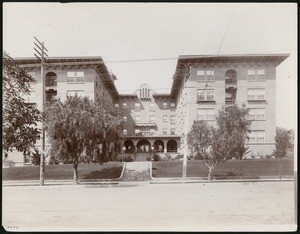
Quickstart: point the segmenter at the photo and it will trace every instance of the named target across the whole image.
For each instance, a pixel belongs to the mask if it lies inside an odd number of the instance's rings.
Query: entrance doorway
[[[140,140],[137,144],[137,152],[142,153],[149,153],[151,151],[151,147],[150,142],[144,139]]]

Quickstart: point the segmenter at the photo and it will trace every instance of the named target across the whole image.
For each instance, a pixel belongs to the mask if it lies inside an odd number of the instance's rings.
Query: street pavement
[[[295,183],[290,181],[283,181],[279,182],[246,182],[224,183],[219,182],[207,183],[163,184],[153,184],[138,182],[110,184],[103,184],[59,185],[51,184],[44,186],[3,186],[2,226],[9,231],[192,231],[233,230],[237,231],[246,230],[252,231],[257,230],[281,231],[296,230],[295,219],[295,198],[294,189]]]

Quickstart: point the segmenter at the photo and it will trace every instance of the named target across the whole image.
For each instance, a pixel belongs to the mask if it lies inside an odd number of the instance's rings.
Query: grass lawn
[[[260,178],[260,176],[268,176],[278,178],[280,169],[282,176],[294,176],[294,158],[284,158],[282,159],[268,159],[246,160],[229,160],[226,162],[221,162],[217,165],[213,174],[216,179],[229,179],[238,178],[243,179],[250,178]],[[182,161],[168,161],[164,162],[152,162],[152,173],[153,177],[182,177]],[[208,169],[202,160],[192,160],[187,162],[187,177],[207,177],[208,173]],[[279,168],[281,163],[281,169]]]
[[[79,179],[115,179],[120,177],[123,167],[123,163],[119,162],[109,162],[102,165],[100,164],[78,164],[78,175]],[[2,170],[2,180],[39,180],[39,170],[40,170],[39,166],[22,166],[24,167],[4,168]],[[49,179],[60,179],[67,180],[73,178],[73,164],[65,164],[61,165],[45,165],[45,180]]]

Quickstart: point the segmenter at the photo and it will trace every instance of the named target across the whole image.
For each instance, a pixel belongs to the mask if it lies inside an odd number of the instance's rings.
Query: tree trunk
[[[210,166],[209,168],[208,179],[211,183],[212,179],[212,172],[213,170]]]
[[[43,152],[40,156],[40,186],[43,186],[44,184],[44,179],[45,165],[44,160],[45,162],[44,154]]]
[[[73,173],[74,177],[73,175],[74,183],[75,184],[79,184],[78,179],[78,173],[77,169],[78,165],[78,160],[74,159],[73,166]]]

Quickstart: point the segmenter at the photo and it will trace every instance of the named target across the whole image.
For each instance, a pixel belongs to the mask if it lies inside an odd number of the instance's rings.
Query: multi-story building
[[[108,97],[112,102],[112,103],[116,101],[119,95],[114,83],[116,76],[109,70],[108,70],[101,57],[60,57],[56,58],[48,58],[44,69],[46,100],[46,106],[54,99],[58,97],[61,101],[65,101],[67,96],[87,96],[89,99],[94,100],[98,97]],[[32,84],[32,92],[24,97],[27,102],[36,104],[39,109],[43,109],[41,73],[41,63],[35,58],[15,58],[14,61],[20,67],[25,69],[31,76],[35,78],[36,83]],[[19,152],[8,153],[8,160],[12,160],[17,164],[30,163],[30,158],[25,156]],[[39,141],[36,146],[41,149],[41,141]],[[49,148],[48,142],[46,137],[46,148]]]
[[[252,122],[251,127],[248,144],[252,153],[263,155],[272,153],[275,148],[276,122],[276,67],[286,59],[290,55],[284,54],[270,54],[266,55],[233,55],[211,56],[179,56],[170,96],[176,102],[177,110],[176,114],[177,128],[177,133],[180,135],[185,134],[190,130],[194,120],[204,120],[215,125],[215,117],[219,110],[226,106],[234,104],[240,105],[245,104],[247,108],[250,108],[249,117]],[[183,152],[184,138],[181,138],[181,147],[180,151]]]
[[[150,89],[147,84],[143,84],[135,93],[128,95],[119,95],[119,102],[115,104],[117,108],[121,108],[123,116],[123,144],[124,146],[123,153],[137,153],[136,157],[140,160],[144,160],[148,154],[154,150],[159,153],[177,153],[180,142],[180,137],[177,133],[176,120],[176,104],[169,94],[158,94],[153,91],[155,90]]]
[[[148,153],[153,151],[161,153],[184,153],[185,137],[192,125],[194,120],[204,120],[211,124],[216,125],[215,118],[219,110],[229,105],[236,104],[240,106],[244,103],[249,109],[249,119],[252,121],[248,144],[252,153],[263,155],[272,153],[275,148],[276,122],[276,67],[287,58],[289,54],[269,54],[265,55],[233,55],[211,56],[179,56],[174,76],[170,94],[158,94],[144,83],[134,94],[119,94],[114,84],[115,76],[107,68],[100,57],[53,58],[48,59],[45,73],[47,102],[58,96],[63,102],[68,95],[87,96],[94,101],[97,97],[108,96],[115,103],[115,107],[122,110],[123,120],[123,126],[122,153],[137,153],[143,161]],[[27,69],[36,78],[37,82],[33,88],[34,92],[28,97],[28,101],[35,102],[40,108],[42,104],[42,90],[40,72],[40,65],[36,59],[29,59],[23,58],[15,60],[19,65]]]

